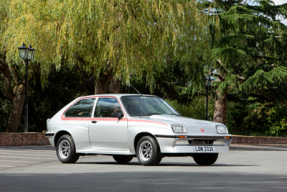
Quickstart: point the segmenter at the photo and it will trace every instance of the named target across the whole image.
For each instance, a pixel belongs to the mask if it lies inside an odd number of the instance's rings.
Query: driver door
[[[106,153],[113,151],[128,151],[127,136],[127,118],[123,116],[123,112],[117,98],[113,97],[99,97],[96,106],[92,120],[89,124],[89,133],[90,143],[92,147],[96,151],[103,151]],[[122,118],[120,119],[116,117],[112,117],[113,112],[118,112],[122,113]]]

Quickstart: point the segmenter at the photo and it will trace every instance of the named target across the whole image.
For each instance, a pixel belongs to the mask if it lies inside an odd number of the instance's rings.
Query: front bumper
[[[219,135],[221,136],[215,135],[217,136],[209,135],[208,136],[202,135],[198,135],[194,136],[190,135],[185,135],[185,138],[179,138],[179,135],[155,135],[159,144],[161,152],[161,153],[168,154],[183,154],[198,153],[202,153],[204,152],[198,152],[195,147],[198,146],[212,146],[214,150],[215,151],[205,151],[204,153],[228,153],[229,151],[229,146],[232,140],[232,136],[230,135]]]

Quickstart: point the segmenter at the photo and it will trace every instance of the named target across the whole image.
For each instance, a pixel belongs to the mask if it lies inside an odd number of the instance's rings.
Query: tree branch
[[[268,89],[277,90],[279,88],[277,87],[269,87],[268,85]]]
[[[18,76],[15,70],[12,65],[10,66],[8,65],[10,72],[11,72],[16,85],[18,86],[19,85],[19,81]]]
[[[215,73],[211,73],[213,72],[209,73],[209,76],[213,76],[217,77],[222,81],[224,81],[224,77],[219,74]]]

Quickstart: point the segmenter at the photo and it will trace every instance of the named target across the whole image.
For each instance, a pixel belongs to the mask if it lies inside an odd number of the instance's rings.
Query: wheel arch
[[[54,138],[54,146],[57,146],[57,143],[60,137],[64,135],[68,135],[73,136],[67,131],[62,130],[62,131],[57,132]]]
[[[134,149],[136,152],[136,147],[138,142],[140,139],[141,138],[145,136],[149,136],[153,137],[156,141],[159,147],[160,150],[160,146],[158,141],[156,137],[152,134],[148,132],[140,132],[142,133],[138,133],[135,138],[134,141],[133,145],[134,143]]]

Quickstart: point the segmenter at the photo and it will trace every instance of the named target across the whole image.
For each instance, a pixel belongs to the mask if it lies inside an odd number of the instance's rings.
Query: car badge
[[[201,132],[205,132],[203,128],[200,128]]]

